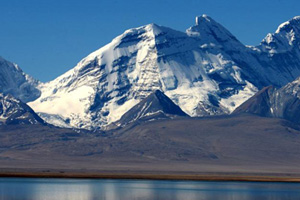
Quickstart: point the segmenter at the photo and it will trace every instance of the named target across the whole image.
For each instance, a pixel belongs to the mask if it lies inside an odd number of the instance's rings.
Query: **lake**
[[[300,199],[300,183],[271,183],[249,182],[217,182],[195,181],[164,181],[142,180],[116,180],[94,179],[55,179],[51,178],[47,179],[43,178],[0,178],[0,200],[48,200],[52,199],[59,200],[69,199],[74,200],[87,200],[91,199],[104,200],[177,200],[214,200],[218,199],[225,200],[275,200]]]

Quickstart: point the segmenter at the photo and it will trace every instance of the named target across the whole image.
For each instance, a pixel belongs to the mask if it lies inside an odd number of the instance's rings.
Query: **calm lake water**
[[[222,182],[170,181],[124,180],[111,180],[89,179],[52,179],[12,178],[0,178],[0,200],[48,200],[52,199],[59,200],[69,199],[74,200],[87,200],[91,199],[104,200],[189,200],[219,200],[217,199],[226,200],[275,200],[300,199],[300,183],[269,183],[247,182]]]

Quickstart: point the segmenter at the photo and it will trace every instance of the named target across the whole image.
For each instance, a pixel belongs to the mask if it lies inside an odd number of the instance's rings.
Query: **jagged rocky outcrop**
[[[68,120],[70,127],[93,129],[106,126],[119,120],[121,116],[156,90],[160,90],[166,95],[184,111],[191,116],[202,116],[224,114],[230,113],[243,102],[252,96],[260,89],[269,85],[280,87],[295,79],[300,73],[300,58],[298,41],[298,16],[279,26],[275,34],[269,34],[258,47],[245,46],[226,29],[210,17],[204,15],[196,18],[196,24],[183,33],[169,28],[153,24],[127,30],[121,35],[117,37],[110,43],[89,55],[78,63],[76,67],[50,82],[38,86],[42,92],[41,96],[30,104],[37,112],[46,113],[52,116],[56,115]],[[51,117],[46,119],[51,123]]]
[[[18,99],[15,98],[11,95],[5,95],[1,93],[0,94],[0,124],[45,124],[45,123],[29,106]]]
[[[234,114],[245,113],[249,113],[256,114],[260,116],[269,117],[273,117],[282,118],[296,123],[300,123],[300,77],[294,81],[281,88],[277,89],[271,86],[263,89],[240,106],[233,112]]]
[[[9,94],[10,94],[24,102],[27,102],[32,101],[36,99],[40,96],[40,91],[37,89],[39,82],[23,72],[17,65],[6,60],[0,57],[0,93]]]

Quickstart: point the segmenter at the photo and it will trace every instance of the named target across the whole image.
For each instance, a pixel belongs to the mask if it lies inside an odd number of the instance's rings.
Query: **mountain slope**
[[[251,113],[266,117],[276,117],[285,119],[296,123],[300,123],[300,77],[294,81],[279,89],[275,89],[274,87],[269,87],[265,88],[249,99],[236,109],[233,113]]]
[[[36,99],[40,96],[40,92],[37,88],[39,82],[23,72],[17,65],[6,60],[0,57],[0,93],[9,94],[10,94],[24,102],[27,102],[32,101]]]
[[[249,47],[242,44],[227,30],[208,16],[204,15],[196,18],[196,25],[188,29],[186,33],[153,24],[127,30],[121,35],[117,37],[110,43],[89,55],[78,63],[76,67],[51,82],[40,85],[41,97],[30,104],[37,112],[46,113],[52,115],[57,115],[70,122],[72,127],[93,129],[106,126],[120,119],[123,114],[156,90],[160,90],[165,94],[185,112],[191,116],[202,116],[224,114],[230,113],[238,106],[253,95],[260,89],[269,85],[282,86],[300,75],[300,62],[296,62],[291,66],[287,55],[294,55],[300,61],[300,56],[289,49],[286,54],[279,54],[280,63],[273,55],[272,51],[265,51],[262,45],[257,47]],[[293,75],[288,71],[293,67]],[[277,33],[283,35],[282,30]]]
[[[249,113],[256,114],[260,116],[267,117],[272,117],[271,100],[273,98],[274,92],[276,90],[274,87],[270,86],[264,88],[258,92],[252,97],[239,106],[233,113],[234,114],[245,113]]]
[[[15,98],[11,95],[4,95],[0,92],[0,124],[44,124],[44,121],[28,106],[26,104]]]
[[[115,124],[118,126],[124,126],[135,121],[143,120],[143,121],[163,119],[171,119],[180,116],[189,116],[185,113],[165,95],[159,90],[154,91],[154,92],[144,99],[139,103],[133,107],[122,116],[120,120],[118,120]]]

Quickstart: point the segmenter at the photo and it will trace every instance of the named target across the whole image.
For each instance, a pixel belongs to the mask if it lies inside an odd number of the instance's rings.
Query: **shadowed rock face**
[[[124,114],[121,118],[116,124],[119,126],[123,126],[129,123],[136,121],[142,120],[146,121],[151,120],[165,119],[169,119],[181,116],[184,117],[189,117],[186,113],[182,111],[180,107],[178,106],[163,93],[159,90],[156,90],[151,94]]]
[[[240,106],[233,112],[234,114],[243,113],[250,113],[255,114],[266,117],[276,117],[285,119],[296,123],[300,123],[300,98],[299,100],[300,94],[300,77],[294,81],[279,89],[272,87],[268,87],[264,88],[255,95]]]
[[[10,95],[5,95],[0,93],[0,124],[44,124],[44,121],[26,104]]]

